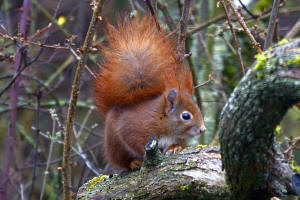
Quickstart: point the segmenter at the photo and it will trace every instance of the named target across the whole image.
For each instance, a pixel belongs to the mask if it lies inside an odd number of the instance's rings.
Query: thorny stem
[[[71,184],[71,175],[70,164],[71,134],[74,115],[78,96],[79,88],[79,81],[81,72],[81,68],[85,65],[87,57],[88,50],[91,45],[93,36],[95,32],[95,27],[98,17],[101,12],[103,6],[104,0],[98,0],[96,5],[93,10],[93,14],[88,30],[86,37],[83,44],[81,57],[78,63],[73,82],[72,87],[71,96],[66,123],[66,130],[64,140],[63,163],[63,188],[64,200],[70,200],[71,198],[70,190]]]

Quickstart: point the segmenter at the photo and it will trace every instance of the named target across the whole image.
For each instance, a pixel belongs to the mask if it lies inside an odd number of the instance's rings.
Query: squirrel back
[[[121,22],[120,19],[116,28],[109,24],[106,36],[108,42],[108,46],[101,49],[104,60],[103,68],[98,74],[94,85],[95,101],[97,108],[104,117],[110,109],[116,105],[133,105],[152,98],[159,95],[172,88],[176,88],[178,92],[183,91],[187,94],[192,96],[193,92],[193,88],[191,72],[187,69],[182,60],[178,56],[176,52],[176,44],[172,38],[166,36],[165,32],[158,30],[153,19],[147,15],[143,17],[138,16],[133,19],[127,18]]]

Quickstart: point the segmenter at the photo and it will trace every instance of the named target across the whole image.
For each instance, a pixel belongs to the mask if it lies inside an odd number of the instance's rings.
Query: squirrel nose
[[[205,133],[206,129],[206,127],[204,125],[200,127],[200,133]]]

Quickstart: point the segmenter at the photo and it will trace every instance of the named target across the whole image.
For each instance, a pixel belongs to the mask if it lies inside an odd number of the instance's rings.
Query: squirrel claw
[[[182,148],[182,147],[178,145],[171,145],[168,149],[165,154],[168,156],[174,154],[175,154],[183,149]]]

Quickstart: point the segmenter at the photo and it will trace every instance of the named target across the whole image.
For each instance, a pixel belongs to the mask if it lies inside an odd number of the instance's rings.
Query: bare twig
[[[226,16],[225,15],[222,15],[218,16],[208,21],[203,23],[197,27],[192,30],[187,32],[187,35],[191,35],[209,26],[210,25],[215,23],[221,20],[226,19]]]
[[[86,65],[84,66],[85,68],[94,79],[96,79],[96,76],[94,72]]]
[[[197,85],[193,87],[194,89],[207,85],[212,82],[214,81],[214,80],[211,74],[209,74],[209,79],[203,83]]]
[[[152,17],[153,17],[158,30],[160,30],[160,27],[159,22],[157,18],[157,0],[145,0],[146,3],[150,10]]]
[[[50,138],[50,144],[46,166],[44,173],[43,181],[42,182],[42,186],[40,194],[40,200],[43,200],[44,190],[46,183],[47,178],[49,173],[49,168],[51,160],[53,150],[54,140],[53,138],[55,137],[55,128],[56,122],[54,118],[52,117],[52,130]],[[52,114],[50,115],[52,116]]]
[[[220,1],[224,10],[230,30],[232,34],[233,39],[236,50],[235,49],[235,54],[237,55],[240,65],[241,70],[243,77],[245,74],[245,69],[243,61],[241,55],[241,50],[237,41],[236,36],[234,31],[233,26],[230,19],[226,6],[224,0],[222,0]]]
[[[36,93],[37,102],[36,123],[36,129],[35,142],[34,157],[33,161],[32,178],[32,182],[28,196],[28,199],[31,199],[33,191],[36,178],[36,172],[38,156],[39,140],[40,122],[40,103],[42,95],[42,93],[40,89],[38,89],[38,91]]]
[[[61,49],[68,50],[69,48],[65,46],[61,46],[58,44],[50,45],[44,44],[40,42],[34,42],[30,40],[27,40],[23,37],[11,36],[7,34],[1,33],[0,31],[0,35],[2,38],[9,39],[15,42],[18,42],[23,44],[23,46],[31,45],[35,45],[41,47],[49,48],[54,49]]]
[[[158,2],[157,3],[158,8],[162,11],[163,14],[170,31],[172,31],[176,29],[176,25],[174,21],[168,11],[167,7],[162,4]]]
[[[130,8],[131,6],[131,11],[134,11],[135,9],[134,3],[133,0],[129,0]]]
[[[74,115],[78,96],[79,88],[79,81],[81,72],[81,68],[85,65],[89,48],[91,45],[93,36],[95,32],[95,27],[98,17],[100,14],[103,6],[104,0],[98,0],[96,5],[93,9],[93,14],[88,30],[85,40],[83,44],[81,58],[78,63],[73,82],[72,87],[70,103],[68,110],[68,113],[66,123],[66,128],[64,141],[63,164],[63,186],[64,200],[69,200],[71,197],[70,189],[71,185],[71,179],[70,160],[71,138],[71,134]]]
[[[31,40],[38,36],[42,33],[49,29],[52,25],[51,21],[48,25],[43,28],[39,29],[32,35],[27,37],[28,40]]]
[[[275,26],[278,13],[280,2],[280,0],[274,0],[271,14],[267,31],[267,35],[265,40],[264,49],[265,50],[270,46],[272,45],[272,42],[274,34]]]
[[[187,35],[190,35],[202,30],[203,29],[219,21],[226,19],[226,17],[225,15],[221,15],[201,24],[192,30],[187,32]],[[294,7],[296,8],[282,9],[281,8],[280,13],[283,13],[298,12],[300,9],[299,7]],[[269,16],[269,11],[265,12],[262,12],[258,14],[257,15],[263,18],[265,18]],[[245,18],[245,20],[253,20],[252,16],[251,18]],[[231,19],[231,21],[236,21],[235,19]]]
[[[185,53],[185,48],[186,32],[189,15],[189,12],[191,0],[185,0],[184,3],[183,8],[182,15],[180,19],[180,26],[178,35],[177,46],[177,51],[179,55],[179,59],[182,60],[183,60],[183,56]]]
[[[227,96],[225,92],[224,87],[223,87],[221,78],[214,63],[212,59],[212,57],[209,52],[205,41],[202,34],[200,32],[198,33],[200,42],[208,59],[212,69],[213,73],[214,76],[217,81],[217,83],[216,84],[222,97],[223,101],[227,102]]]
[[[290,39],[296,36],[300,31],[300,18],[292,28],[285,36],[286,39]]]
[[[291,157],[292,152],[295,150],[298,145],[299,143],[300,145],[300,137],[298,137],[294,138],[291,142],[291,144],[285,152],[284,152],[288,159],[292,158]]]
[[[33,63],[38,60],[38,59],[42,54],[44,50],[44,48],[41,48],[34,58],[30,61],[25,63],[24,64],[15,74],[13,77],[7,84],[0,92],[0,98],[6,90],[14,83],[23,71]],[[57,15],[58,11],[63,0],[59,0],[55,9],[51,24],[52,25],[48,30],[47,36],[43,43],[41,43],[45,45],[48,41],[50,37],[50,34],[53,28],[53,25]]]
[[[241,0],[239,0],[239,2],[244,10],[254,19],[257,19],[258,17],[258,15],[253,14],[243,3]]]
[[[238,21],[244,30],[246,34],[249,38],[252,44],[254,49],[259,53],[263,52],[262,51],[260,47],[260,45],[255,39],[248,28],[247,24],[245,22],[235,7],[232,1],[233,0],[227,0],[227,2],[229,5],[229,6],[234,14],[236,16]]]

